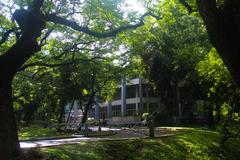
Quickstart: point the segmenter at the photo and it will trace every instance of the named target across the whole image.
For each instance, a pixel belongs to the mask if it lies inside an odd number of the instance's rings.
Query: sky
[[[145,13],[145,9],[144,8],[141,4],[139,0],[126,0],[126,2],[129,6],[129,7],[131,10],[139,12],[141,14]]]

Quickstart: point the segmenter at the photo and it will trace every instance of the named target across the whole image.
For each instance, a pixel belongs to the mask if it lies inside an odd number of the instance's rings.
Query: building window
[[[113,117],[117,117],[121,116],[121,106],[119,105],[115,106],[112,106],[112,115]]]
[[[157,97],[157,96],[154,92],[153,87],[149,86],[151,85],[145,84],[143,86],[143,90],[142,88],[143,92],[143,97]]]
[[[113,98],[113,100],[120,100],[121,98],[121,88],[117,88]]]
[[[107,107],[100,107],[100,119],[105,119],[107,115]]]
[[[132,116],[136,115],[136,104],[127,104],[126,107],[126,116]]]
[[[134,85],[132,86],[127,86],[126,91],[126,98],[135,98],[136,96],[136,86]]]

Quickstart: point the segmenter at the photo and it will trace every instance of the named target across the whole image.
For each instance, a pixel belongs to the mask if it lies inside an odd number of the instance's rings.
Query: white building
[[[113,120],[133,120],[140,119],[143,113],[147,112],[151,113],[156,111],[157,112],[161,111],[161,105],[160,98],[155,95],[152,88],[147,82],[147,81],[141,78],[138,78],[129,80],[122,79],[120,88],[117,88],[116,93],[112,100],[113,101],[97,104],[94,107],[95,111],[94,116],[95,114],[95,120],[104,119],[102,118]]]
[[[95,98],[95,104],[92,110],[89,111],[88,116],[89,118],[93,118],[96,120],[103,119],[107,119],[110,121],[127,121],[125,122],[134,121],[140,121],[143,113],[148,112],[150,113],[155,112],[160,112],[163,108],[160,101],[160,98],[156,96],[153,92],[151,85],[149,85],[145,79],[139,78],[129,80],[123,79],[121,81],[121,85],[116,89],[116,93],[112,100],[108,102],[100,103]],[[77,100],[74,104],[73,109],[69,115],[69,105],[66,106],[67,110],[66,113],[66,117],[69,117],[68,123],[72,123],[79,122],[82,116],[81,114],[81,110],[77,110]]]
[[[165,105],[161,103],[161,99],[153,93],[153,89],[151,85],[144,79],[140,78],[136,78],[130,80],[122,79],[121,83],[117,89],[115,95],[111,101],[102,103],[98,103],[99,101],[95,96],[95,104],[93,108],[89,111],[88,116],[90,119],[94,119],[97,121],[101,119],[109,120],[107,122],[125,122],[125,124],[132,121],[134,122],[141,121],[142,114],[147,112],[149,113],[158,112],[162,113],[167,109]],[[196,107],[194,104],[188,105],[183,106],[181,100],[180,92],[179,88],[183,87],[185,85],[181,82],[178,86],[177,95],[177,106],[175,107],[176,111],[175,115],[169,115],[173,117],[168,119],[166,123],[177,122],[177,119],[182,120],[192,121],[195,119],[204,119],[195,116],[201,113],[195,109],[200,104],[196,103]],[[80,122],[82,115],[81,110],[77,110],[77,104],[78,103],[74,102],[74,107],[70,114],[67,111],[66,117],[68,116],[70,117],[68,122],[71,123]]]

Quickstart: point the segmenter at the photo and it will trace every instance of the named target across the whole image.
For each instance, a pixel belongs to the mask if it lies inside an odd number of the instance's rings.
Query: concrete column
[[[138,99],[138,85],[136,85],[135,88],[135,98]],[[139,114],[139,110],[138,101],[136,103],[136,108],[135,108],[137,116]]]
[[[135,98],[138,98],[139,97],[138,92],[139,92],[139,88],[138,85],[135,85]]]
[[[78,101],[76,100],[74,100],[74,107],[73,105],[74,113],[74,118],[76,119],[78,116]]]
[[[108,103],[107,110],[108,118],[111,118],[112,116],[112,101],[109,101]]]
[[[94,105],[95,111],[95,120],[99,120],[100,118],[100,108],[97,96],[94,97],[95,101]]]
[[[139,78],[139,104],[138,108],[139,106],[138,110],[139,109],[138,113],[141,115],[143,112],[143,93],[142,82],[142,78]]]
[[[70,105],[68,101],[67,104],[65,106],[65,122],[67,122],[68,117],[70,110]]]
[[[146,94],[146,98],[147,108],[147,112],[150,113],[149,106],[149,90],[148,85],[146,89],[145,87],[146,91],[145,89]]]
[[[124,78],[122,78],[121,83],[121,115],[124,116],[126,112],[126,79]]]
[[[139,106],[137,102],[136,104],[136,109],[135,107],[136,111],[136,114],[139,115]]]

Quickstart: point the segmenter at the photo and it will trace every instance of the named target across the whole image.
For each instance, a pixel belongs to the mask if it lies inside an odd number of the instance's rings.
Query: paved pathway
[[[28,141],[24,141],[20,142],[21,149],[22,148],[29,148],[44,147],[60,145],[65,144],[72,144],[89,141],[97,141],[116,140],[135,139],[145,138],[149,136],[146,135],[146,129],[142,128],[143,129],[132,130],[134,129],[123,129],[117,130],[117,134],[113,136],[105,137],[85,137],[81,135],[76,135],[76,137],[74,138],[64,138],[48,140],[42,140]],[[169,130],[165,128],[164,129],[158,128],[160,129],[156,129],[155,132],[156,137],[163,137],[175,135],[180,133],[184,133],[182,131],[178,132],[177,132],[174,130]]]
[[[135,137],[133,138],[104,138],[88,137],[80,137],[78,138],[68,138],[60,139],[48,140],[44,140],[30,141],[20,142],[21,149],[22,148],[29,148],[44,147],[60,145],[65,144],[73,144],[88,141],[101,141],[112,140],[116,140],[133,139],[140,139]]]

